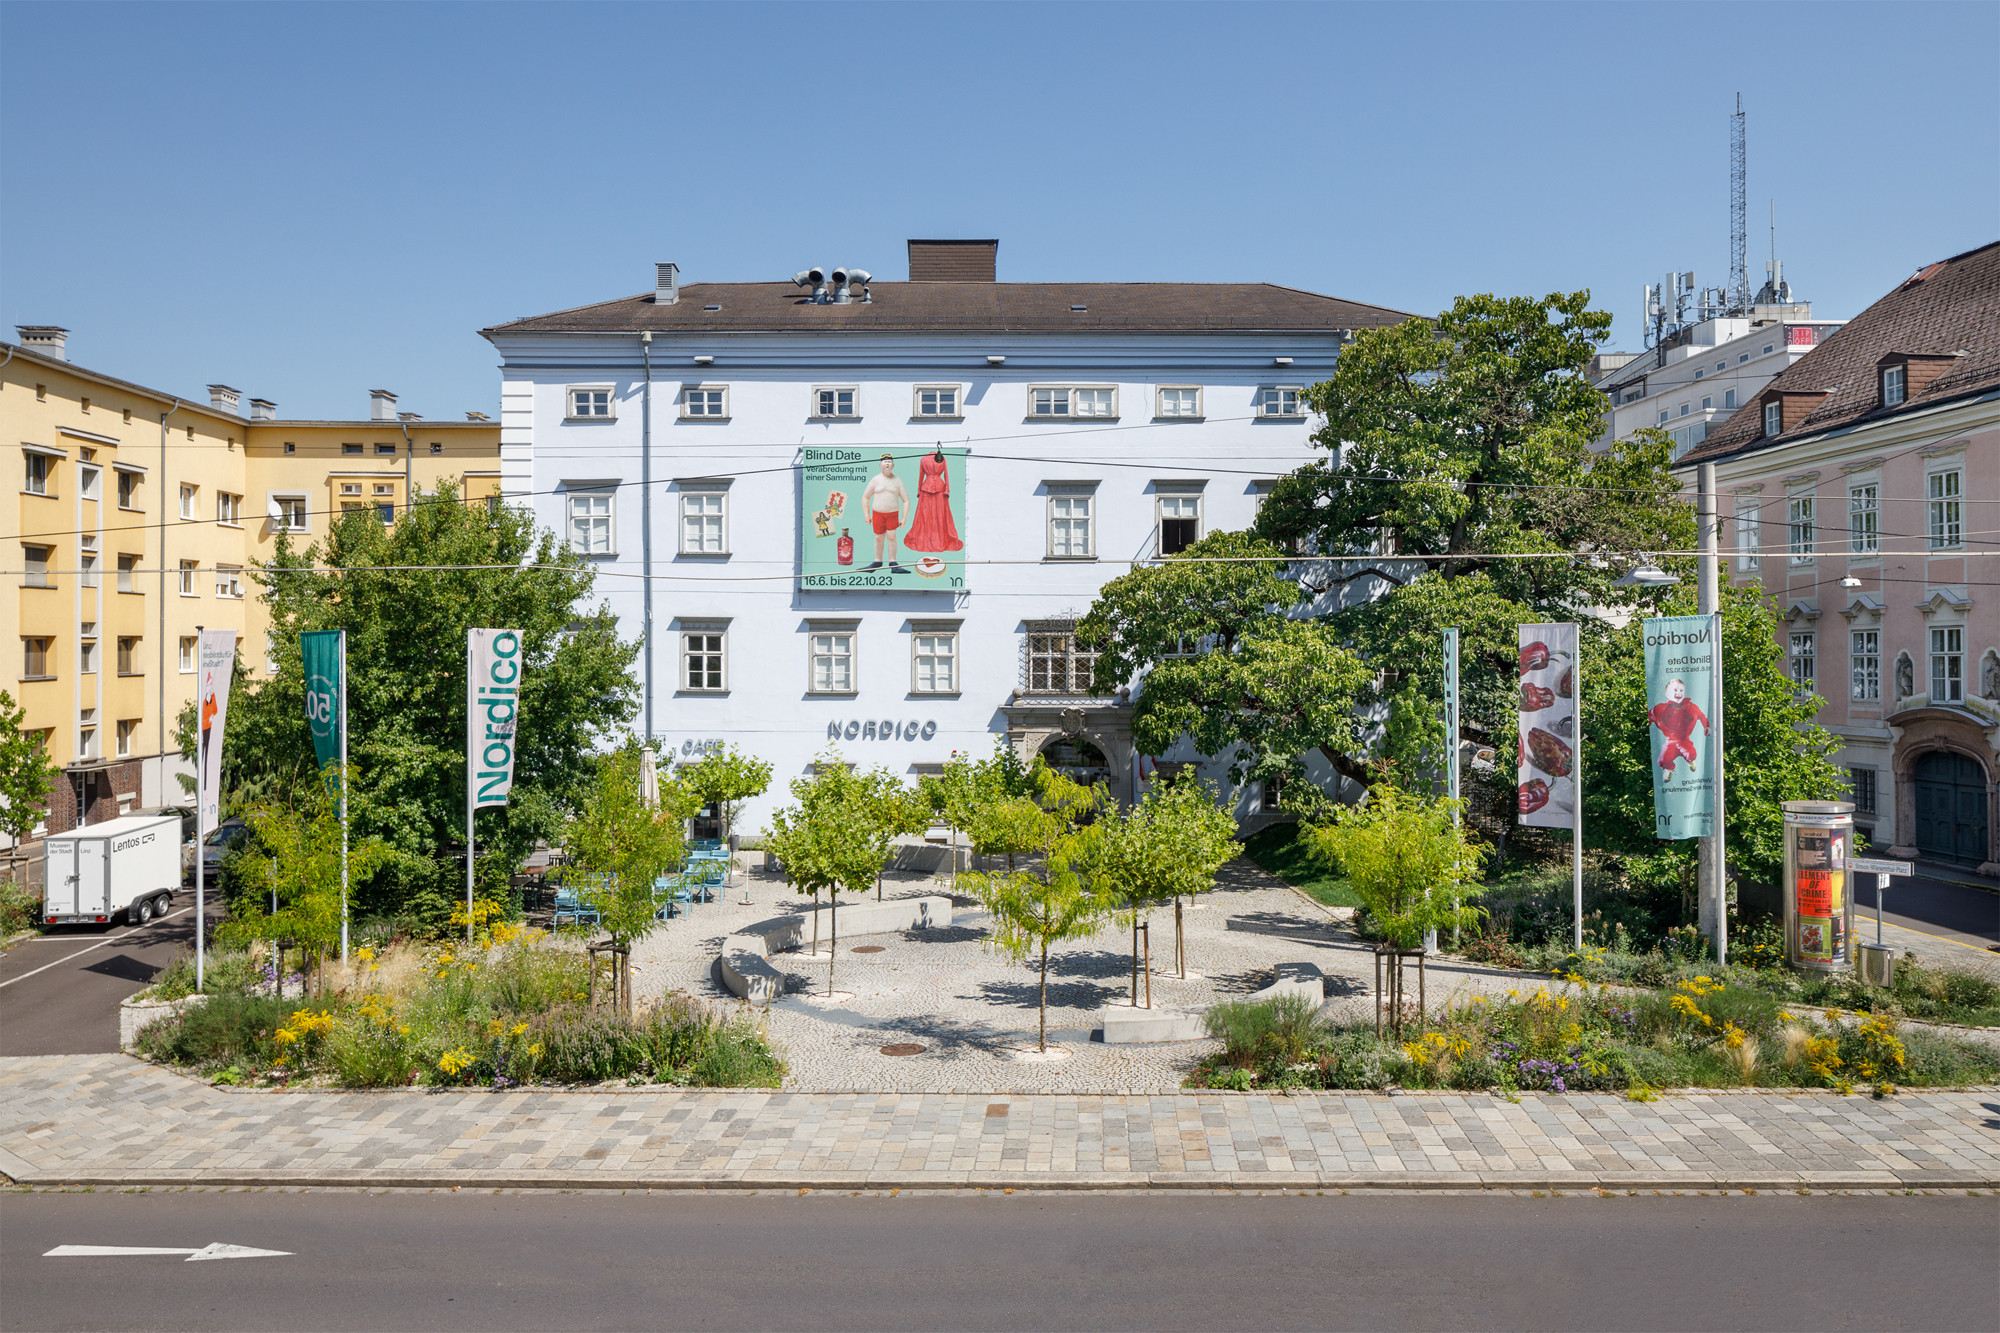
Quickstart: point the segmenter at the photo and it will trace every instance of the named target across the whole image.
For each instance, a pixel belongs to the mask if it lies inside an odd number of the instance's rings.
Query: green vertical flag
[[[322,770],[340,763],[343,750],[343,734],[347,722],[341,711],[345,695],[343,676],[344,661],[343,642],[344,631],[302,631],[301,642],[306,710],[317,760]]]
[[[1657,836],[1663,840],[1680,840],[1714,835],[1718,754],[1712,739],[1722,703],[1716,692],[1719,652],[1719,615],[1647,618],[1642,623],[1648,710],[1649,752],[1652,756]]]

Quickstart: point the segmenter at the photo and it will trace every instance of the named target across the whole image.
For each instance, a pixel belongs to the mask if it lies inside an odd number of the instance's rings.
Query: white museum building
[[[774,762],[773,790],[741,810],[736,827],[753,833],[787,796],[785,784],[826,755],[911,776],[937,769],[955,751],[987,754],[997,736],[1131,799],[1156,758],[1133,753],[1129,695],[1090,697],[1091,660],[1070,633],[1103,584],[1217,530],[1248,528],[1269,483],[1317,455],[1303,390],[1326,377],[1354,330],[1402,322],[1401,311],[1260,283],[999,283],[996,240],[911,241],[908,281],[877,281],[860,268],[809,268],[779,282],[682,282],[676,265],[656,264],[654,290],[484,329],[502,357],[502,487],[596,564],[599,591],[628,639],[642,640],[643,732],[678,761],[729,743]],[[1237,793],[1247,812],[1262,796]]]

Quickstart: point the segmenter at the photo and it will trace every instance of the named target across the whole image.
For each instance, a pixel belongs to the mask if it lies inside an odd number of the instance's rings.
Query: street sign
[[[1914,866],[1912,862],[1896,860],[1854,857],[1849,860],[1850,868],[1855,872],[1907,876],[1914,873]]]

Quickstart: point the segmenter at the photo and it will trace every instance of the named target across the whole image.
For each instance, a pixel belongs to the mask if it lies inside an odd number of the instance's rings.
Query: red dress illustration
[[[902,542],[904,549],[923,552],[946,552],[963,550],[963,543],[958,534],[949,508],[949,486],[946,459],[934,454],[921,459],[919,471],[918,501],[914,519]]]

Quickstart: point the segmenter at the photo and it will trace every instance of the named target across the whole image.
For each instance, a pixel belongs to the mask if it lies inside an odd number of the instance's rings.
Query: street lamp
[[[1642,556],[1639,563],[1633,566],[1628,572],[1612,582],[1611,586],[1629,588],[1637,587],[1650,588],[1672,586],[1680,582],[1680,578],[1661,569],[1648,558]]]

